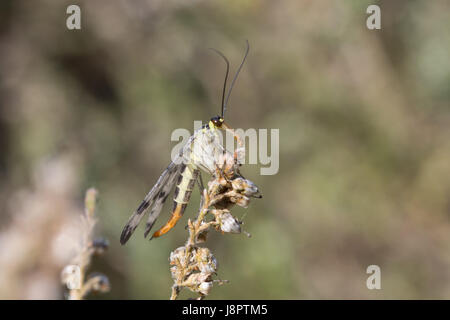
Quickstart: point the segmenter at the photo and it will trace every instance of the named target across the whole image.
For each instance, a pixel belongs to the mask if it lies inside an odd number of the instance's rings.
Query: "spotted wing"
[[[181,164],[175,162],[171,162],[161,175],[156,183],[148,193],[140,205],[129,219],[123,230],[120,238],[120,242],[122,245],[127,242],[140,222],[146,210],[151,207],[156,202],[149,216],[146,229],[145,236],[147,235],[151,227],[158,216],[165,201],[180,173],[181,168]]]
[[[164,203],[177,180],[185,163],[189,163],[193,143],[196,139],[196,135],[192,135],[177,155],[161,175],[156,183],[148,193],[138,208],[129,219],[122,232],[120,239],[122,245],[127,242],[140,222],[145,212],[148,208],[152,208],[147,221],[144,236],[147,236],[160,213]]]
[[[180,164],[182,165],[178,165],[176,174],[171,174],[166,183],[162,187],[149,214],[147,221],[145,230],[144,237],[148,237],[147,236],[154,224],[159,215],[164,204],[171,191],[171,190],[175,183],[179,178],[185,164]]]

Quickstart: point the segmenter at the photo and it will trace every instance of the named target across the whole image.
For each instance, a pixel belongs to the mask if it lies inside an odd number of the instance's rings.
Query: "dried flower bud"
[[[233,203],[237,204],[239,206],[246,208],[248,207],[250,200],[250,198],[246,196],[238,194],[234,195],[230,195],[229,200]]]
[[[257,186],[251,181],[247,179],[245,179],[241,177],[238,177],[232,180],[232,188],[239,193],[249,197],[261,197]]]
[[[213,283],[209,274],[199,273],[194,273],[189,276],[187,280],[182,285],[190,289],[191,291],[200,293],[204,295],[210,294],[209,293],[212,287]]]
[[[234,217],[227,211],[221,211],[223,212],[219,214],[218,213],[217,218],[221,232],[232,233],[241,233],[241,229],[239,221]]]
[[[213,282],[211,281],[207,281],[209,282],[203,282],[199,285],[198,290],[198,292],[204,295],[208,295],[210,292],[213,286]]]
[[[170,269],[171,275],[174,280],[181,276],[181,270],[179,269],[179,265],[182,264],[185,258],[185,249],[184,247],[180,247],[170,253],[169,261],[170,265],[174,265]]]
[[[110,289],[110,284],[109,279],[104,275],[99,273],[95,273],[91,275],[90,275],[88,279],[87,283],[91,285],[91,290],[95,292],[108,292]]]
[[[65,266],[61,274],[61,279],[62,283],[66,285],[68,289],[72,290],[73,289],[80,289],[81,285],[81,274],[80,267],[77,265],[69,265]]]
[[[185,247],[183,246],[178,248],[172,252],[170,254],[169,260],[171,265],[184,264],[185,258]]]
[[[181,278],[181,270],[179,270],[178,266],[174,266],[170,268],[171,275],[173,280],[175,280],[179,278],[180,276]]]
[[[195,255],[198,268],[202,273],[207,274],[211,274],[216,272],[217,268],[217,261],[208,248],[197,248],[196,253]]]

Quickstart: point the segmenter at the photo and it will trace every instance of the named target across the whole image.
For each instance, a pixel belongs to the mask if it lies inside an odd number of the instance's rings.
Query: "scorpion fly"
[[[196,130],[174,159],[164,171],[136,210],[130,217],[121,234],[120,241],[122,245],[127,242],[140,222],[145,212],[150,209],[143,237],[147,237],[160,213],[163,205],[175,184],[172,213],[170,218],[165,225],[155,232],[150,239],[159,237],[171,230],[182,216],[187,206],[196,182],[200,177],[200,169],[212,175],[217,175],[219,169],[217,164],[226,161],[229,167],[237,168],[238,162],[238,156],[236,150],[232,156],[229,151],[224,148],[219,135],[219,130],[229,131],[233,134],[234,138],[243,151],[243,144],[232,128],[226,124],[224,118],[227,105],[233,86],[246,59],[249,51],[248,40],[244,57],[231,83],[229,90],[225,96],[229,71],[229,60],[219,51],[212,49],[223,58],[226,64],[226,72],[222,94],[222,111],[221,116],[216,116],[200,129]],[[239,175],[228,168],[225,173],[222,170],[222,176],[230,179]],[[229,161],[223,159],[234,159],[235,165],[229,165]]]

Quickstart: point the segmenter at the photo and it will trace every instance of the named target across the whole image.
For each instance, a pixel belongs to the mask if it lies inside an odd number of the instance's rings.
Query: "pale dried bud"
[[[250,198],[246,196],[242,195],[238,194],[240,195],[230,195],[229,200],[233,203],[237,204],[239,206],[246,208],[248,207],[250,200]]]
[[[202,272],[201,273],[207,274],[211,274],[216,272],[217,268],[217,261],[208,248],[197,248],[196,253],[196,261],[198,265],[198,269]]]
[[[66,285],[68,289],[80,289],[81,285],[81,270],[79,266],[77,265],[69,265],[65,266],[61,274],[61,279],[62,283]]]
[[[179,267],[182,264],[184,264],[185,258],[185,247],[179,247],[171,253],[169,259],[170,265],[174,266],[170,268],[171,274],[171,275],[174,280],[181,276],[182,272]]]
[[[185,247],[184,246],[177,248],[177,249],[170,253],[169,261],[171,265],[184,264],[185,258]]]
[[[204,295],[210,294],[209,293],[212,287],[213,283],[209,274],[199,273],[193,273],[195,274],[191,274],[183,285],[189,288],[191,291],[200,293]]]
[[[170,268],[171,275],[173,280],[174,280],[178,279],[181,275],[181,273],[178,267],[176,266],[174,266]]]
[[[227,211],[223,211],[222,213],[217,215],[217,219],[219,223],[220,230],[223,232],[230,233],[241,233],[241,229],[239,221],[234,217]]]
[[[262,197],[259,193],[258,187],[251,181],[247,179],[245,179],[241,177],[236,177],[232,182],[232,188],[239,193],[249,197]]]
[[[110,289],[110,284],[109,279],[104,275],[99,273],[95,273],[91,275],[90,275],[87,283],[91,283],[91,290],[94,292],[103,292],[101,293],[108,292]]]
[[[209,274],[201,273],[195,273],[188,277],[188,284],[194,284],[198,285],[203,282],[210,281],[210,276]]]
[[[210,292],[213,286],[213,282],[211,281],[207,282],[203,282],[199,285],[198,290],[198,292],[204,295],[208,295]]]

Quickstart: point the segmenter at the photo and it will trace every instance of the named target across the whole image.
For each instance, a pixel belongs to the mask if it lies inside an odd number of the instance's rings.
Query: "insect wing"
[[[177,166],[177,171],[169,175],[169,177],[167,181],[162,187],[149,214],[146,225],[146,228],[144,233],[144,237],[148,237],[147,236],[154,224],[156,220],[160,214],[162,208],[167,198],[170,193],[173,186],[180,176],[180,174],[183,170],[184,164],[182,164]]]
[[[159,214],[163,203],[166,197],[173,185],[180,172],[181,165],[174,162],[171,162],[161,175],[156,183],[148,193],[140,205],[132,215],[129,219],[123,230],[120,238],[120,242],[123,246],[129,239],[140,222],[146,210],[153,205],[156,199],[160,200],[158,204],[159,211],[152,210],[151,216],[154,222]],[[163,189],[164,191],[168,190],[163,198],[157,199]]]
[[[192,148],[191,159],[194,164],[210,174],[214,174],[217,165],[221,165],[224,159],[224,155],[228,154],[232,156],[229,151],[224,148],[222,141],[223,139],[222,134],[219,130],[215,129],[209,129],[205,130],[201,130],[197,131],[195,135],[196,139],[192,142]]]

